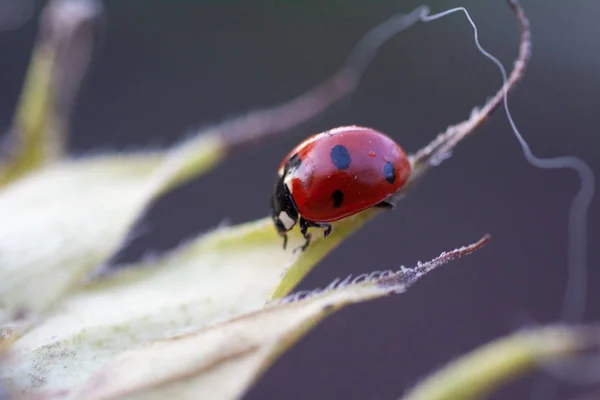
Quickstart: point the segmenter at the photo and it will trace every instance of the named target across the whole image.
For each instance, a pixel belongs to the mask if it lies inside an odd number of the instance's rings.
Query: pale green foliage
[[[257,313],[247,313],[242,317],[221,325],[153,343],[124,353],[101,369],[95,377],[78,389],[76,397],[81,399],[120,398],[123,394],[134,393],[134,398],[203,398],[230,399],[240,397],[274,359],[324,317],[347,304],[363,301],[386,294],[395,288],[381,288],[374,284],[345,288],[299,302],[267,308]]]
[[[18,313],[37,313],[50,307],[83,278],[86,273],[106,261],[119,247],[139,216],[153,199],[184,176],[194,176],[188,172],[191,164],[195,173],[200,173],[220,158],[221,148],[218,141],[210,137],[202,137],[194,141],[187,142],[169,152],[154,154],[109,155],[58,163],[30,175],[5,188],[0,193],[0,270],[0,324],[4,324]],[[199,151],[186,152],[190,147]]]
[[[404,396],[402,400],[473,400],[483,398],[500,385],[518,377],[533,369],[539,364],[549,363],[566,358],[579,351],[595,347],[597,343],[597,332],[586,328],[578,328],[563,326],[546,327],[522,331],[491,342],[456,360],[418,385],[415,389]]]
[[[36,387],[43,380],[43,387],[57,387],[84,379],[82,364],[89,371],[100,366],[112,356],[142,341],[157,339],[184,329],[201,329],[262,308],[278,291],[286,295],[289,289],[282,292],[281,285],[291,289],[325,253],[335,245],[336,240],[326,241],[319,237],[307,253],[295,253],[281,249],[282,240],[276,233],[270,220],[266,219],[243,225],[218,230],[200,237],[165,256],[141,265],[131,265],[121,272],[92,283],[67,297],[53,313],[15,343],[12,350],[22,360],[44,359],[32,380],[31,370],[15,368],[8,373],[22,387]],[[360,224],[360,218],[354,217],[338,226],[338,241],[350,226]],[[291,246],[299,246],[303,239],[294,231],[289,241]],[[82,346],[90,346],[93,350],[81,352]],[[56,347],[63,349],[57,356]]]

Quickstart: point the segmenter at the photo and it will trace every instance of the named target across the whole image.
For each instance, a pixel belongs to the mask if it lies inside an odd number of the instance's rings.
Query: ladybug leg
[[[287,246],[288,238],[287,234],[282,234],[283,240],[283,249],[285,250]]]
[[[394,210],[396,206],[394,203],[384,200],[374,206],[378,208],[390,209]]]
[[[331,224],[321,224],[320,226],[324,228],[324,238],[326,238],[332,233],[333,229],[333,228]]]
[[[308,227],[311,227],[324,228],[324,238],[328,237],[331,233],[332,233],[333,229],[332,225],[327,223],[317,223],[310,221],[306,221]]]
[[[308,228],[313,227],[325,228],[325,232],[324,236],[327,237],[332,231],[332,227],[330,224],[326,224],[318,223],[307,220],[300,216],[299,226],[300,224],[300,230],[303,236],[306,240],[304,244],[296,250],[300,249],[304,252],[309,245],[311,241],[311,236],[308,232]]]
[[[295,250],[301,249],[302,252],[304,252],[307,248],[310,243],[311,239],[311,236],[312,235],[308,234],[305,236],[306,240],[304,244]]]
[[[309,245],[311,240],[311,236],[308,232],[308,228],[313,227],[324,228],[324,238],[328,237],[332,232],[333,228],[331,224],[323,223],[318,223],[307,220],[301,217],[299,222],[300,226],[300,230],[303,236],[306,240],[304,244],[300,247],[294,250],[302,249],[304,252]]]
[[[306,241],[303,245],[295,249],[294,252],[295,252],[300,249],[304,252],[310,243],[311,237],[311,236],[308,232],[308,228],[313,225],[308,221],[301,217],[299,223],[301,232]]]

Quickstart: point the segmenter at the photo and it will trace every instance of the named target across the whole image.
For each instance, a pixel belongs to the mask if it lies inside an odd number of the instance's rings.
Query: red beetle
[[[278,232],[284,239],[284,250],[287,244],[287,234],[299,220],[301,232],[307,242],[301,247],[304,251],[310,243],[310,236],[307,232],[309,227],[322,227],[326,238],[332,231],[331,222],[339,220],[374,206],[380,207],[393,208],[393,204],[386,200],[405,184],[411,174],[411,166],[406,154],[400,146],[389,137],[371,128],[352,126],[347,126],[333,129],[308,138],[291,151],[281,164],[271,200],[272,219]]]

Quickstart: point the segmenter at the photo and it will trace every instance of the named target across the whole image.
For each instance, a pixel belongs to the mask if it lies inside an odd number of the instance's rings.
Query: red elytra
[[[382,133],[370,128],[354,126],[346,126],[337,128],[312,136],[301,143],[289,153],[280,166],[272,202],[272,216],[279,233],[285,237],[285,232],[291,230],[299,218],[302,232],[307,239],[306,247],[310,238],[306,233],[308,226],[326,227],[325,236],[331,232],[330,222],[339,220],[374,206],[389,206],[386,200],[405,184],[411,174],[411,166],[406,154],[394,140]]]

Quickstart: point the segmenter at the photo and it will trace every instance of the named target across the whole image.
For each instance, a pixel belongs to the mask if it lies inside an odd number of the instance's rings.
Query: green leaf
[[[94,22],[100,17],[102,10],[100,4],[92,0],[79,1],[51,1],[42,16],[39,34],[30,63],[12,127],[1,149],[6,154],[4,158],[0,158],[0,187],[45,165],[57,161],[63,154],[67,135],[70,112],[81,80],[85,74],[91,53],[93,41]]]
[[[10,374],[20,387],[35,387],[43,382],[42,387],[53,387],[75,382],[86,376],[81,370],[92,371],[119,352],[140,342],[164,337],[165,333],[184,329],[206,327],[259,309],[272,299],[284,296],[330,251],[344,238],[360,227],[374,212],[370,210],[335,224],[334,231],[326,240],[318,234],[306,252],[292,252],[305,241],[297,229],[290,233],[288,251],[282,250],[282,239],[277,233],[270,218],[228,228],[224,228],[202,236],[172,252],[151,262],[129,266],[118,273],[95,282],[64,299],[57,310],[18,340],[11,350],[26,369],[12,368]],[[34,374],[27,365],[38,365]]]
[[[504,338],[498,339],[475,350],[471,353],[461,357],[422,382],[406,395],[401,400],[467,400],[483,398],[503,383],[520,376],[540,364],[545,363],[563,361],[578,352],[597,345],[598,329],[561,326],[551,326],[518,332]]]
[[[73,287],[81,284],[81,280],[88,272],[106,261],[120,246],[134,223],[152,200],[169,189],[201,173],[215,164],[223,156],[223,146],[219,138],[203,134],[168,151],[144,154],[110,155],[62,162],[38,171],[0,191],[0,296],[0,328],[16,316],[38,313],[50,307]],[[6,332],[11,326],[4,326]]]
[[[253,383],[282,352],[292,345],[326,316],[346,305],[379,297],[394,291],[392,287],[382,288],[374,284],[368,284],[340,289],[306,300],[265,309],[259,312],[247,314],[226,324],[154,343],[126,352],[105,366],[76,392],[73,399],[114,399],[129,398],[142,399],[179,398],[211,398],[223,400],[240,398]]]
[[[83,384],[83,398],[95,398],[89,391],[122,391],[155,389],[167,380],[168,391],[173,383],[180,391],[179,378],[184,374],[193,391],[216,390],[231,394],[222,398],[233,398],[248,386],[280,352],[289,346],[333,308],[395,292],[402,292],[428,272],[453,259],[470,253],[481,247],[485,241],[447,253],[430,262],[364,283],[330,289],[291,304],[268,301],[281,280],[289,277],[288,271],[302,259],[311,257],[308,252],[299,254],[281,250],[281,241],[268,220],[211,233],[196,243],[189,244],[170,256],[139,269],[122,272],[113,277],[92,285],[64,302],[59,312],[15,342],[11,349],[13,362],[6,370],[3,377],[11,386],[26,390],[58,392],[68,391]],[[124,351],[125,366],[116,368],[111,359]],[[133,351],[139,343],[163,340]],[[146,365],[151,360],[152,375],[136,364]],[[300,234],[290,239],[300,244]],[[317,239],[317,243],[328,243],[328,239]],[[195,333],[181,335],[182,330]],[[134,369],[133,376],[124,372]],[[107,384],[96,385],[97,379]],[[89,378],[93,383],[83,383]],[[204,383],[198,386],[197,379]]]

